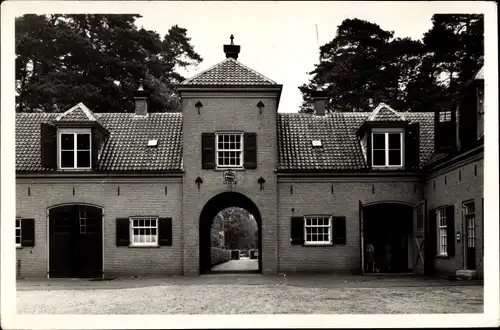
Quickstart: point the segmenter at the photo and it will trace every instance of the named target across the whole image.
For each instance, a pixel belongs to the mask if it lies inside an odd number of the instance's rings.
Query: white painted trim
[[[371,134],[371,145],[370,147],[372,156],[371,159],[372,165],[371,163],[372,168],[379,169],[385,169],[383,168],[391,169],[404,168],[405,163],[404,160],[405,147],[404,142],[404,129],[400,128],[387,128],[383,129],[379,128],[373,128]],[[389,134],[394,134],[399,132],[400,136],[400,147],[401,145],[400,154],[400,161],[401,165],[389,165]],[[373,144],[374,139],[373,134],[384,134],[385,142],[385,165],[374,165],[374,151]]]
[[[219,131],[215,132],[215,161],[216,169],[243,169],[244,167],[244,132],[236,131]],[[240,165],[219,165],[218,162],[218,154],[219,150],[218,145],[218,139],[219,135],[240,135],[241,137],[240,149],[225,149],[221,151],[227,151],[240,152]]]
[[[131,216],[133,217],[129,217],[129,233],[130,237],[129,244],[130,247],[158,247],[159,245],[159,217],[137,216]],[[133,224],[133,220],[155,220],[156,222],[156,242],[133,242],[133,231],[134,227]],[[142,227],[139,226],[135,228],[145,228],[147,227]],[[154,227],[150,226],[146,228],[152,228]]]
[[[58,169],[66,171],[77,170],[90,170],[92,167],[92,136],[90,128],[76,128],[72,129],[68,128],[59,128],[57,131],[57,157]],[[73,134],[74,138],[74,150],[73,148],[74,156],[74,167],[61,167],[61,153],[62,152],[61,147],[62,144],[61,139],[62,134]],[[77,167],[77,134],[89,134],[89,145],[90,149],[88,150],[90,154],[89,156],[90,166],[88,167]]]
[[[332,216],[330,215],[306,215],[303,217],[304,223],[303,221],[304,231],[304,245],[319,246],[332,245],[333,240],[332,233]],[[329,241],[307,241],[307,227],[319,227],[323,228],[327,226],[323,226],[313,225],[307,226],[307,221],[308,217],[309,219],[314,218],[323,218],[323,219],[327,218],[329,221],[328,227],[329,229]]]

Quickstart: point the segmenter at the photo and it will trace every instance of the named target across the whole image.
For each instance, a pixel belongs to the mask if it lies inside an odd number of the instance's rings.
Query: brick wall
[[[35,218],[35,246],[31,248],[25,248],[17,249],[17,258],[21,263],[21,277],[46,277],[48,272],[47,208],[62,203],[88,203],[103,207],[104,270],[105,274],[135,275],[158,274],[182,274],[182,217],[181,202],[182,196],[181,179],[156,178],[152,179],[144,178],[136,179],[140,184],[130,179],[108,179],[104,181],[93,179],[24,179],[18,178],[16,185],[16,217]],[[142,248],[116,247],[115,219],[119,217],[126,217],[134,215],[156,215],[166,217],[172,217],[172,232],[173,242],[172,246],[162,246],[158,248]],[[118,185],[120,189],[120,196],[116,194]],[[165,185],[168,189],[165,196]],[[73,196],[73,187],[76,192]],[[30,187],[30,195],[27,194]]]
[[[277,244],[276,221],[277,217],[276,210],[276,180],[274,170],[276,166],[276,114],[277,104],[276,93],[247,93],[243,94],[233,93],[229,94],[197,93],[190,94],[186,92],[182,96],[183,118],[183,163],[185,172],[183,184],[183,190],[184,258],[183,270],[185,275],[194,275],[199,273],[199,229],[200,213],[207,202],[213,197],[220,193],[231,190],[228,186],[223,183],[223,172],[216,170],[202,170],[201,165],[201,135],[205,132],[214,132],[222,130],[253,132],[257,133],[257,168],[236,172],[237,183],[232,190],[243,194],[254,202],[258,208],[262,218],[262,273],[276,273],[276,250]],[[261,176],[266,180],[263,191],[257,181]],[[261,115],[256,105],[260,100],[265,104]],[[203,105],[199,115],[194,105],[200,100]],[[202,178],[203,182],[198,190],[195,180],[198,176]]]
[[[480,154],[464,160],[459,163],[454,163],[443,169],[430,174],[426,181],[425,188],[425,195],[427,199],[428,207],[428,211],[441,206],[450,205],[454,205],[455,215],[455,232],[460,231],[463,239],[465,230],[462,212],[462,204],[466,201],[474,200],[475,204],[476,238],[476,262],[478,273],[482,274],[483,268],[483,222],[482,209],[483,187],[483,155]],[[464,269],[464,249],[466,241],[461,238],[460,242],[455,242],[455,256],[447,258],[436,258],[436,268],[437,272],[444,275],[455,274],[456,270]]]
[[[342,272],[357,273],[361,272],[360,247],[359,209],[359,199],[365,205],[373,202],[396,201],[417,205],[422,199],[423,191],[416,178],[401,178],[397,179],[352,177],[343,179],[335,178],[329,179],[299,178],[295,179],[287,178],[280,178],[278,186],[279,190],[278,204],[279,226],[279,272]],[[291,245],[291,217],[307,215],[309,214],[322,214],[346,217],[346,245],[326,246],[321,247],[296,245]],[[290,186],[294,186],[291,194]]]

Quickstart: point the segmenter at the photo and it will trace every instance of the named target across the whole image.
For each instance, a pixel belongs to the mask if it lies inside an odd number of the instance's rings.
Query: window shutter
[[[345,245],[346,243],[346,217],[342,216],[335,216],[333,217],[332,218],[332,243],[335,244],[341,244]]]
[[[304,244],[304,218],[302,217],[291,217],[291,244],[294,245],[300,245]]]
[[[41,164],[43,168],[50,169],[57,169],[57,128],[53,125],[46,123],[41,123]]]
[[[407,126],[405,133],[405,140],[406,144],[405,155],[405,169],[410,170],[418,169],[419,163],[419,123],[414,123]]]
[[[448,257],[454,257],[455,255],[455,227],[454,210],[454,206],[452,205],[446,207],[446,211],[447,231],[447,253]]]
[[[158,227],[159,233],[159,245],[162,246],[171,246],[172,244],[172,218],[159,218],[159,223]]]
[[[34,219],[23,219],[25,218],[21,219],[21,246],[32,247],[35,245],[35,236]]]
[[[426,232],[425,241],[426,251],[429,251],[429,256],[436,256],[437,254],[437,222],[436,209],[431,209],[429,212],[429,222],[427,227],[426,225],[425,232]]]
[[[256,133],[244,133],[244,167],[248,169],[253,169],[257,168],[257,144]]]
[[[213,133],[202,133],[202,169],[214,169],[215,167],[215,134]]]
[[[92,131],[91,140],[92,148],[91,153],[92,165],[92,169],[97,170],[98,168],[98,161],[99,151],[103,144],[104,143],[105,135],[99,128],[93,126]]]
[[[130,242],[130,223],[129,218],[117,218],[116,221],[116,245],[119,246],[129,246]]]

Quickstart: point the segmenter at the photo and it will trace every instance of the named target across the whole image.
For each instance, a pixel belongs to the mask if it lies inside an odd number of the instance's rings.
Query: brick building
[[[325,98],[321,91],[315,94],[315,114],[277,113],[282,86],[237,61],[240,45],[224,45],[226,59],[180,84],[178,90],[182,99],[182,113],[148,113],[148,93],[140,87],[135,95],[136,113],[94,113],[81,102],[62,114],[36,113],[16,114],[16,222],[17,274],[22,277],[92,277],[104,275],[196,275],[210,270],[210,235],[213,218],[222,209],[232,206],[241,207],[252,213],[259,226],[259,270],[265,274],[296,272],[414,272],[420,274],[451,274],[465,270],[481,275],[483,267],[483,96],[483,79],[481,71],[465,88],[453,111],[430,113],[399,112],[382,103],[369,113],[330,113],[325,110]],[[369,244],[374,250],[373,254],[366,252]]]

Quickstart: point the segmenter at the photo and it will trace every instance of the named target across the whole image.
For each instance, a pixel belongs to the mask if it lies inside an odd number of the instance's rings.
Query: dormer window
[[[91,169],[91,129],[58,129],[58,164],[59,168],[64,170],[67,169],[71,170],[80,169]]]
[[[372,168],[398,168],[403,167],[403,133],[403,129],[376,129],[374,128],[371,133],[372,149]]]
[[[316,148],[322,147],[322,141],[320,140],[312,140],[312,146]]]
[[[439,113],[439,122],[451,122],[452,118],[451,111],[443,111]]]

